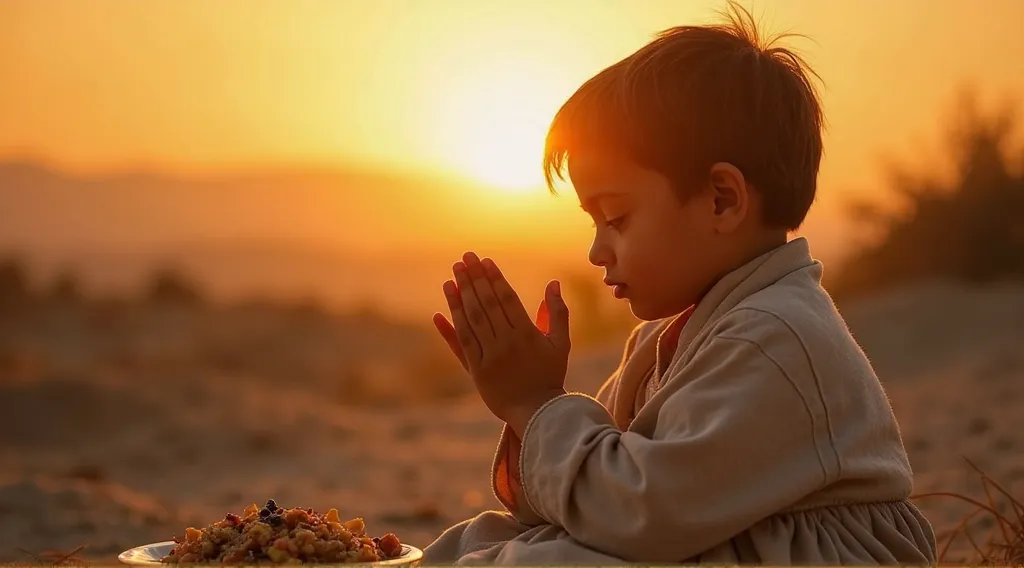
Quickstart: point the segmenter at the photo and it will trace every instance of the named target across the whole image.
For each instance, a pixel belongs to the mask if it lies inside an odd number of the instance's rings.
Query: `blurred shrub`
[[[987,113],[980,110],[974,97],[967,93],[954,110],[950,131],[949,161],[953,167],[952,180],[942,181],[927,173],[917,174],[898,167],[893,170],[891,191],[897,198],[897,207],[886,209],[874,202],[856,202],[850,210],[866,232],[874,231],[878,237],[855,252],[825,285],[838,300],[916,281],[932,279],[955,280],[978,283],[1007,279],[1024,279],[1024,173],[1015,159],[1024,158],[1024,148],[1011,148],[1016,118],[1012,108]]]
[[[198,283],[178,269],[170,267],[165,267],[154,271],[146,288],[146,299],[153,304],[168,304],[190,306],[197,306],[205,304],[205,300]]]
[[[0,311],[9,311],[23,307],[33,297],[29,286],[27,270],[24,263],[21,259],[12,257],[0,260]]]
[[[60,303],[77,303],[83,300],[83,291],[79,275],[69,268],[65,268],[58,273],[50,284],[47,296],[49,300]]]

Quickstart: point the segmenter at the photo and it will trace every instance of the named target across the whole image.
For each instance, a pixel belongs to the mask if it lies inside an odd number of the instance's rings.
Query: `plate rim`
[[[345,563],[333,564],[339,566],[380,566],[409,564],[421,561],[423,556],[423,551],[417,547],[401,542],[403,549],[402,556],[375,562]],[[122,564],[143,566],[162,566],[165,564],[157,560],[131,560],[132,556],[143,549],[178,544],[173,539],[136,546],[119,553],[117,558]],[[326,566],[331,564],[323,563],[307,563],[311,566]]]

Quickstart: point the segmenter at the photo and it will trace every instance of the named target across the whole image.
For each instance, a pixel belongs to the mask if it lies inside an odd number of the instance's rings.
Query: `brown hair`
[[[657,34],[655,39],[628,57],[611,65],[586,82],[567,100],[555,116],[547,136],[543,168],[549,189],[554,192],[555,177],[564,180],[563,167],[575,152],[598,149],[615,154],[666,176],[685,198],[689,188],[705,185],[711,166],[717,162],[733,163],[764,198],[764,223],[794,231],[802,223],[814,199],[822,148],[823,116],[818,96],[809,76],[816,75],[798,54],[774,44],[785,35],[763,41],[749,12],[730,1],[726,24],[674,27]]]

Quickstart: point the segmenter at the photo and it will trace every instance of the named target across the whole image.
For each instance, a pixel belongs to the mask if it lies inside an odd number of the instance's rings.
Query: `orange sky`
[[[70,168],[87,170],[141,164],[176,170],[212,169],[258,163],[371,164],[403,169],[432,169],[514,188],[540,183],[538,156],[547,123],[561,102],[587,77],[646,42],[655,31],[676,24],[707,21],[721,2],[690,0],[404,0],[272,1],[254,0],[90,0],[20,1],[0,2],[0,155],[39,156]],[[821,212],[809,222],[808,231],[822,231],[843,193],[872,187],[879,179],[879,159],[886,154],[932,158],[940,119],[960,85],[974,81],[991,97],[1024,92],[1024,33],[1024,1],[881,0],[859,1],[745,1],[771,30],[804,32],[815,40],[795,43],[827,83],[823,93],[829,128],[822,177]],[[559,207],[540,192],[527,198],[495,197],[524,210]]]

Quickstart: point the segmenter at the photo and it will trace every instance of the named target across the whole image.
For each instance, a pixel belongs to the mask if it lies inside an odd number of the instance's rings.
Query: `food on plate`
[[[161,561],[165,563],[228,563],[251,564],[271,562],[292,564],[307,563],[348,563],[377,562],[402,556],[402,544],[394,534],[389,533],[381,537],[368,537],[363,518],[353,518],[342,523],[336,508],[322,514],[310,509],[279,507],[272,498],[262,508],[255,504],[246,507],[240,516],[229,512],[225,518],[200,529],[190,527],[186,529],[183,537],[174,537],[175,547]]]

